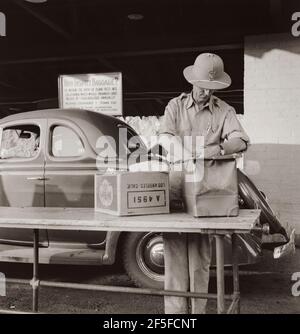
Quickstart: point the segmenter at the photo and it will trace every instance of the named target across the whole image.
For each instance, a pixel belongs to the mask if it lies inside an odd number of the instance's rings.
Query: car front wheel
[[[126,272],[135,284],[140,287],[144,287],[161,289],[163,288],[164,274],[164,264],[163,241],[161,234],[152,232],[146,233],[142,232],[130,233],[125,236],[123,246],[123,262]]]

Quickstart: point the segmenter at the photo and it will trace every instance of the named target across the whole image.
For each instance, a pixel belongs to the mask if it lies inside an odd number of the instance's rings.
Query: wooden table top
[[[239,216],[235,217],[218,217],[196,218],[186,213],[176,213],[152,215],[132,216],[120,217],[97,212],[92,208],[70,208],[30,207],[26,208],[6,207],[0,207],[0,228],[50,229],[59,230],[108,231],[119,231],[142,232],[152,231],[161,232],[211,233],[248,233],[259,225],[260,210],[240,210]]]

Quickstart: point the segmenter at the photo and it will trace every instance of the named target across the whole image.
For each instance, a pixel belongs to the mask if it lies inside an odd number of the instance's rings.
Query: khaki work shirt
[[[228,140],[232,138],[241,138],[247,145],[249,142],[249,138],[242,127],[236,115],[234,108],[222,100],[212,95],[207,104],[200,109],[199,107],[194,101],[191,93],[184,93],[173,99],[167,105],[160,130],[160,134],[167,133],[178,136],[183,140],[184,136],[204,136],[204,147],[221,144],[224,140]]]

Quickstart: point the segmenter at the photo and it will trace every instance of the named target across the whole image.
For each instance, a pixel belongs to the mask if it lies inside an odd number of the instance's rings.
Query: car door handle
[[[43,180],[49,180],[49,178],[41,177],[27,177],[27,180],[38,180],[43,181],[41,180],[45,181]]]

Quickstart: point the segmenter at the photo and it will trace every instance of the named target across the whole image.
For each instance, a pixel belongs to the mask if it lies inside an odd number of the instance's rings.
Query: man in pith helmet
[[[223,60],[218,55],[210,53],[202,53],[196,59],[193,65],[186,67],[183,72],[184,77],[193,87],[191,93],[184,93],[170,101],[166,108],[160,132],[160,143],[166,150],[170,150],[170,140],[173,144],[172,151],[167,153],[173,162],[185,160],[185,157],[196,157],[200,149],[194,145],[190,148],[183,147],[183,137],[188,136],[194,137],[201,136],[205,139],[203,144],[204,152],[204,157],[236,153],[246,150],[249,143],[249,139],[237,118],[234,108],[222,100],[213,95],[214,91],[227,88],[231,85],[231,78],[224,70]],[[208,289],[209,277],[209,270],[211,259],[211,244],[208,234],[186,234],[164,233],[165,275],[165,289],[206,293]],[[169,297],[165,296],[165,313],[188,313],[189,309],[188,300],[182,297]],[[191,299],[192,313],[205,313],[206,299]]]

